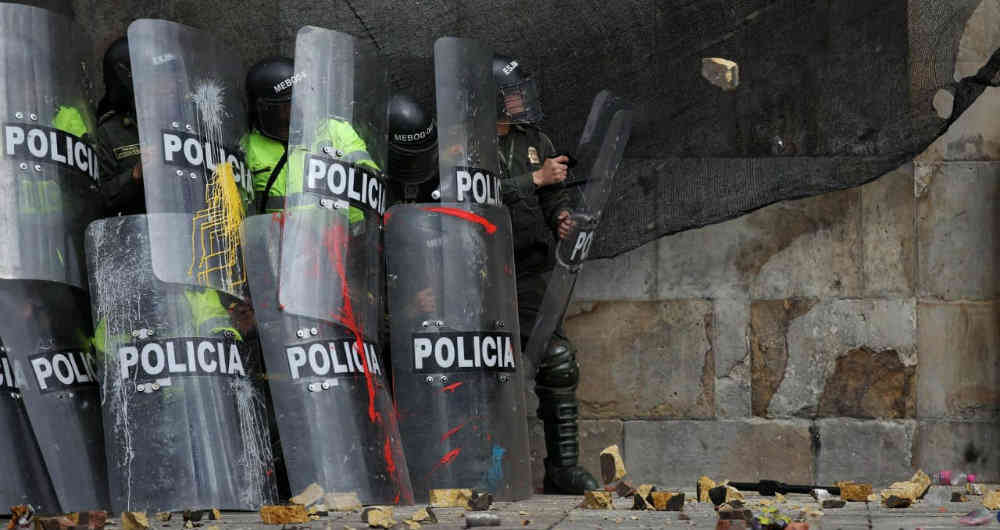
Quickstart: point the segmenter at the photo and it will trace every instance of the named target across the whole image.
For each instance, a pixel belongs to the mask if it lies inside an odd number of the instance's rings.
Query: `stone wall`
[[[771,479],[827,484],[844,478],[884,484],[910,476],[915,468],[967,470],[991,481],[1000,480],[1000,313],[998,306],[1000,243],[1000,121],[1000,89],[989,88],[949,130],[915,160],[859,188],[773,205],[732,221],[669,236],[614,259],[590,262],[583,271],[565,327],[580,349],[584,463],[597,472],[597,454],[604,445],[619,443],[635,480],[689,486],[702,474],[739,480]]]

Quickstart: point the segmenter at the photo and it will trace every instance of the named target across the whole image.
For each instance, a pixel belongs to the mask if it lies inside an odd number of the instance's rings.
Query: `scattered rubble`
[[[611,445],[603,450],[600,454],[600,461],[602,477],[605,484],[609,484],[622,479],[626,476],[626,470],[618,445]]]
[[[317,502],[324,497],[325,493],[324,489],[317,483],[312,483],[297,495],[293,496],[289,501],[293,504],[300,504],[307,507]]]
[[[991,510],[1000,510],[1000,490],[993,490],[986,494],[983,499],[982,502],[985,507]]]
[[[873,492],[872,484],[856,483],[852,481],[842,481],[835,483],[835,486],[840,489],[841,498],[850,502],[867,502],[869,497]]]
[[[430,492],[430,505],[434,507],[456,507],[463,508],[467,506],[468,499],[472,497],[472,489],[432,489]]]
[[[586,509],[594,509],[609,510],[613,509],[613,502],[610,492],[602,491],[587,491],[584,495],[584,500],[579,507]]]
[[[35,513],[34,509],[30,504],[11,506],[11,518],[7,526],[7,530],[24,529],[32,528],[32,519]]]
[[[913,502],[923,497],[931,484],[931,479],[923,471],[918,470],[909,481],[899,482],[894,483],[880,493],[883,503],[890,507],[900,507],[901,501],[894,501],[895,506],[889,506],[889,499],[895,497],[908,500],[907,506]]]
[[[685,494],[665,491],[651,491],[647,497],[655,510],[660,511],[682,511],[685,498]]]
[[[925,494],[923,499],[925,503],[937,506],[946,504],[952,501],[953,496],[951,488],[948,486],[931,486]]]
[[[369,525],[369,527],[378,528],[390,528],[397,523],[393,518],[393,511],[391,507],[381,506],[371,506],[363,509],[361,513],[361,520]]]
[[[149,530],[150,525],[146,512],[122,512],[121,519],[121,525],[123,530]]]
[[[161,522],[167,522],[171,520],[173,513],[171,512],[157,512],[156,515],[157,520]]]
[[[259,512],[263,523],[268,524],[308,523],[310,519],[304,505],[298,504],[294,505],[284,505],[262,506]]]
[[[417,511],[411,518],[411,520],[421,523],[430,524],[438,524],[438,519],[432,508],[428,506]]]
[[[891,494],[887,497],[883,497],[883,502],[886,507],[891,508],[907,508],[912,504],[913,500],[909,497],[905,497],[893,494]]]
[[[982,488],[979,484],[975,483],[966,484],[965,490],[967,494],[972,495],[983,495],[984,493]]]
[[[468,499],[467,504],[467,509],[474,511],[484,511],[490,508],[494,499],[492,494],[484,492],[476,491],[474,490]]]
[[[827,498],[821,501],[821,507],[824,509],[835,509],[842,508],[846,505],[846,501],[842,499],[838,498]]]
[[[953,491],[951,497],[951,502],[968,502],[968,500],[966,496],[960,492],[956,491]]]

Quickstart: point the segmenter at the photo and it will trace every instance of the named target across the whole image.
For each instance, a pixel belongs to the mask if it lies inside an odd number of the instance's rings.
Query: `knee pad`
[[[554,335],[549,343],[548,347],[539,363],[536,379],[536,386],[562,390],[574,390],[579,382],[580,372],[576,356],[576,349],[569,340]]]

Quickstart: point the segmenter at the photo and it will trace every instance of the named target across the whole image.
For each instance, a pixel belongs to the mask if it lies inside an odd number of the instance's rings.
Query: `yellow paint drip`
[[[221,275],[222,287],[231,289],[245,282],[245,275],[240,264],[240,231],[245,215],[241,194],[236,182],[232,166],[229,162],[218,164],[205,186],[206,208],[197,212],[193,218],[192,235],[192,260],[189,275],[196,276],[197,283],[208,286],[210,277]]]

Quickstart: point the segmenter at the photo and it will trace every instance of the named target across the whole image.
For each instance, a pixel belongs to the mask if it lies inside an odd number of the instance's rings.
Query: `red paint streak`
[[[385,439],[384,450],[384,457],[387,463],[387,471],[390,473],[395,473],[396,467],[393,459],[390,441],[388,434]]]
[[[344,261],[344,248],[347,244],[349,238],[343,225],[336,225],[325,231],[323,244],[327,249],[330,259],[335,265],[340,278],[343,304],[340,315],[332,315],[350,330],[355,339],[355,346],[361,358],[369,398],[368,413],[370,421],[375,422],[378,417],[375,410],[375,390],[373,380],[363,342],[363,336],[361,328],[354,315]]]
[[[273,223],[275,222],[279,224],[283,229],[285,224],[285,215],[281,212],[274,212],[271,214]]]
[[[401,494],[397,493],[394,499],[393,504],[398,505],[400,500],[400,495]]]
[[[464,384],[463,382],[457,382],[450,385],[443,387],[441,391],[442,393],[449,392],[454,393],[457,388]]]
[[[486,218],[468,211],[456,208],[444,207],[423,208],[427,211],[449,215],[482,225],[488,234],[494,234],[497,229],[496,225],[489,222]]]
[[[442,436],[441,440],[442,442],[446,440],[465,426],[465,423],[463,423],[455,427],[448,431]]]
[[[490,432],[489,434],[488,432],[486,436],[487,440],[487,441],[491,441],[492,439]]]
[[[383,224],[388,224],[390,221],[393,214],[392,212],[386,212],[383,217]]]
[[[457,448],[450,451],[443,456],[439,461],[439,465],[447,465],[451,463],[458,456],[461,451],[461,448]]]

